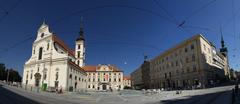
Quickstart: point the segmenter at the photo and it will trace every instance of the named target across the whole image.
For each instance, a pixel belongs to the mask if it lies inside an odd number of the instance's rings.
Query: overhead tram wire
[[[219,30],[214,30],[206,27],[191,25],[183,25],[185,26],[181,26],[185,28],[190,28],[204,30],[213,32],[218,33],[219,33]],[[228,20],[224,21],[224,23],[220,26],[223,28],[228,24],[231,22],[233,22],[234,18],[233,17],[236,17],[240,11],[240,8],[238,8],[232,17],[229,18]],[[230,34],[227,34],[233,36],[235,39],[235,36]]]
[[[53,25],[62,21],[66,19],[71,16],[81,13],[89,11],[98,9],[102,8],[106,8],[119,7],[134,9],[140,11],[148,13],[162,18],[168,21],[169,22],[174,23],[173,21],[166,18],[160,14],[154,12],[150,10],[137,7],[125,5],[104,5],[106,6],[101,6],[90,8],[89,8],[75,12],[71,13],[68,15],[64,17],[57,20],[58,21],[53,22]],[[18,47],[16,46],[21,44],[18,43],[22,43],[22,44],[33,38],[33,36],[31,37],[29,37],[25,39],[22,41],[18,42],[12,46],[11,47],[12,48]],[[12,11],[15,7],[16,9],[17,5],[23,0],[19,0],[9,11]],[[0,51],[1,52],[5,52],[10,50],[10,47],[6,49],[5,49],[2,51]],[[0,21],[2,20],[1,18]]]
[[[175,22],[176,23],[178,24],[179,21],[172,15],[160,4],[157,0],[153,0],[158,6],[158,7],[164,11],[168,16],[172,18]]]
[[[183,20],[179,25],[179,27],[181,27],[185,24],[187,23],[185,22],[193,16],[200,12],[202,10],[206,8],[210,5],[216,1],[217,0],[212,0],[210,1],[204,5],[194,11]]]
[[[78,13],[83,13],[89,11],[103,8],[107,8],[120,7],[133,9],[148,13],[156,16],[160,17],[165,20],[176,25],[178,25],[177,21],[175,20],[177,19],[172,20],[165,17],[160,14],[150,10],[142,8],[132,6],[126,5],[103,5],[105,6],[100,6],[89,8],[75,12],[71,13],[68,15],[62,18],[61,18],[53,23],[53,24],[58,23],[64,20],[73,15],[80,14]],[[23,0],[18,0],[17,4],[16,2],[15,4],[8,12],[7,14],[16,8],[18,4],[21,4],[19,3]],[[169,14],[171,13],[168,13],[166,9],[162,8],[169,16],[174,17]],[[190,32],[186,30],[181,27],[180,29],[182,29],[186,32],[190,34],[193,34],[191,33]],[[6,16],[5,14],[1,19],[0,17],[0,21],[3,20],[4,16],[5,18]]]
[[[71,16],[76,15],[80,13],[84,13],[84,12],[96,10],[106,8],[118,8],[116,7],[121,8],[127,8],[136,10],[150,14],[157,16],[171,23],[177,24],[175,23],[176,22],[172,20],[165,17],[161,14],[158,13],[151,10],[146,9],[133,6],[125,5],[118,4],[114,4],[112,5],[106,5],[94,7],[81,10],[74,12],[71,13],[64,17],[59,19],[60,20],[55,21],[55,23],[59,23],[58,22],[68,18]]]
[[[170,14],[172,13],[170,13],[162,6],[160,4],[157,0],[153,0],[155,4],[157,4],[159,8],[163,10],[169,17],[173,19],[174,23],[177,27],[178,28],[183,31],[190,35],[194,34],[193,33],[189,31],[180,25],[182,25],[186,22],[180,22],[172,15]]]
[[[99,44],[112,45],[114,43],[121,44],[121,45],[125,44],[126,45],[130,45],[139,47],[143,47],[150,48],[157,51],[163,51],[159,49],[155,46],[147,44],[141,43],[136,43],[126,42],[112,41],[96,41],[94,42],[89,42],[86,44]]]
[[[4,14],[1,18],[0,16],[0,22],[8,15],[20,4],[23,0],[18,0],[12,7],[11,6],[9,10],[2,8],[3,11],[4,9]]]
[[[10,51],[10,50],[15,48],[19,45],[21,45],[26,42],[27,42],[35,37],[33,36],[26,35],[29,36],[24,39],[20,41],[15,43],[15,44],[12,45],[7,48],[5,48],[1,50],[0,51],[1,54],[5,52]]]
[[[236,35],[236,22],[235,24],[236,21],[234,13],[234,8],[235,10],[234,5],[234,0],[230,0],[232,1],[232,11],[233,25],[233,29],[234,41],[234,45],[235,49],[234,47],[233,51],[236,51],[237,48],[236,43],[237,45],[237,41],[236,38],[237,40]]]

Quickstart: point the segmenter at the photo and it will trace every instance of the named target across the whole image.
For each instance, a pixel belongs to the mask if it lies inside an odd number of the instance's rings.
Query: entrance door
[[[41,77],[40,73],[37,73],[33,76],[35,76],[35,86],[38,87],[39,87]]]
[[[40,80],[41,79],[37,78],[35,80],[35,86],[38,87],[39,87]]]
[[[106,84],[104,84],[102,86],[104,91],[105,89],[106,91]]]

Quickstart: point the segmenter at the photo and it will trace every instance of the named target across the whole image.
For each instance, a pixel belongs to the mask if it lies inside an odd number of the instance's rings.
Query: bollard
[[[236,90],[232,89],[232,104],[236,103],[235,102],[235,91]]]

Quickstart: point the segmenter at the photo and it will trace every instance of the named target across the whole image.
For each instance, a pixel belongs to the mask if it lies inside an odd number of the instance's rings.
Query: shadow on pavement
[[[220,100],[221,101],[217,101],[217,102],[221,102],[217,104],[230,104],[231,102],[231,95],[228,99],[228,97],[224,97],[224,99],[220,99],[222,98],[218,97],[225,93],[231,93],[231,91],[223,91],[221,92],[211,93],[200,95],[190,96],[186,96],[186,98],[180,99],[175,99],[163,100],[156,104],[211,104],[216,102],[216,101],[216,100]]]
[[[13,92],[8,90],[9,89],[4,88],[3,85],[0,84],[0,104],[41,104],[37,102],[25,97]]]

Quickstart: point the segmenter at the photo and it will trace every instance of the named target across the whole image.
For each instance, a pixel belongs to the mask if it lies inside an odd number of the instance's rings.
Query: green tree
[[[6,75],[5,77],[6,69],[5,64],[1,63],[0,64],[0,80],[6,80]]]
[[[8,81],[13,82],[21,82],[21,78],[22,79],[18,72],[19,71],[17,71],[13,69],[8,69],[7,72],[9,71],[9,77]]]

